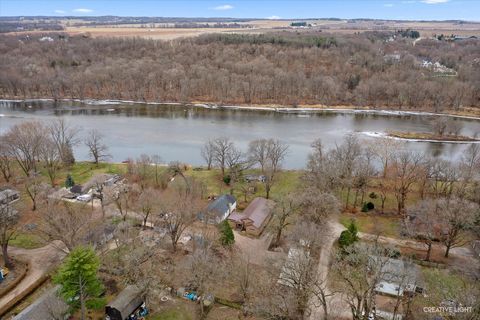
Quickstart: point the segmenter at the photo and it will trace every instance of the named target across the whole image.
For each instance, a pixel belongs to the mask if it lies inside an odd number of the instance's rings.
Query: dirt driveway
[[[271,242],[273,236],[267,233],[266,233],[259,238],[252,238],[245,236],[234,230],[235,242],[235,246],[244,254],[249,258],[250,262],[257,265],[264,266],[269,263],[273,260],[278,260],[285,256],[285,253],[269,251],[268,248]]]
[[[59,248],[63,247],[62,242],[56,241],[41,248],[33,249],[25,249],[13,247],[9,247],[9,252],[15,259],[19,259],[29,264],[29,269],[26,275],[18,285],[6,295],[0,299],[0,318],[6,310],[3,310],[6,306],[19,297],[23,298],[28,292],[26,290],[51,271],[53,267],[59,264],[65,255]]]

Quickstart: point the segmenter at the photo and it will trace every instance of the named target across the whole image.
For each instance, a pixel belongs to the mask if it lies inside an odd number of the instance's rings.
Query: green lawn
[[[100,163],[97,167],[95,164],[88,162],[77,162],[70,168],[64,169],[60,172],[58,176],[59,184],[63,184],[67,174],[71,174],[76,184],[82,184],[88,181],[92,177],[96,174],[101,173],[122,174],[126,174],[126,164],[108,163]]]
[[[219,169],[213,169],[211,170],[187,170],[186,175],[194,177],[205,183],[207,186],[207,190],[208,194],[214,194],[231,193],[231,186],[225,184],[222,180],[222,176]],[[273,198],[295,191],[299,183],[300,177],[302,173],[298,171],[289,170],[278,173],[275,178],[275,182],[270,193],[270,197]],[[242,188],[246,183],[243,181],[238,181],[233,187],[233,194],[239,199],[243,200]],[[254,195],[248,195],[248,201],[252,200],[254,197],[265,196],[265,191],[263,183],[256,183],[257,191]],[[243,174],[260,174],[259,170],[251,169],[253,170],[248,170]]]
[[[28,249],[33,249],[41,247],[45,245],[45,244],[40,237],[34,234],[28,233],[19,233],[14,238],[10,240],[9,245],[21,248]]]
[[[342,213],[340,217],[340,223],[346,227],[347,227],[351,219],[355,219],[359,232],[370,233],[374,234],[378,233],[383,236],[390,237],[399,237],[401,226],[401,222],[399,218],[390,216],[382,216],[375,214],[364,213],[352,214],[346,213]]]

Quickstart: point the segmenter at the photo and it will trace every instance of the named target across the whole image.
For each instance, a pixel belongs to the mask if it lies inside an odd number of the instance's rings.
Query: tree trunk
[[[8,242],[3,244],[2,245],[2,253],[5,265],[8,268],[12,268],[13,266],[10,259],[8,255]]]
[[[85,320],[86,310],[86,304],[83,285],[82,279],[80,275],[79,276],[79,292],[81,315],[81,320]]]
[[[446,249],[444,257],[447,258],[449,257],[449,252],[451,248],[452,245],[451,244],[447,244],[446,247]]]
[[[431,250],[432,248],[432,244],[431,242],[429,243],[428,244],[427,254],[425,259],[426,261],[430,261]]]
[[[345,210],[349,209],[348,208],[349,200],[350,192],[351,188],[349,186],[347,189],[347,193],[345,205]]]

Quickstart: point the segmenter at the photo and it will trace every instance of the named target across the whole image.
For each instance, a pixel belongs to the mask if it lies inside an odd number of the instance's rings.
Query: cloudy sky
[[[458,19],[480,21],[480,0],[315,0],[303,1],[285,0],[281,1],[265,0],[208,1],[200,0],[183,1],[163,0],[86,0],[82,1],[72,0],[0,0],[0,16],[38,15],[59,16],[71,15],[84,16],[112,15],[125,16],[158,16],[181,17],[221,17],[254,18],[322,18],[330,17],[343,18],[363,18],[420,20],[437,20]]]

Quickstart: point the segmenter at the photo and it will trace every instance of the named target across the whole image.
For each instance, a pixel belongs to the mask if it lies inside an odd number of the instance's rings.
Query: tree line
[[[166,42],[135,38],[102,38],[96,39],[53,35],[55,42],[40,42],[34,35],[28,38],[2,35],[0,49],[0,95],[5,98],[33,98],[37,97],[68,98],[126,99],[144,101],[202,101],[220,103],[298,105],[303,104],[343,105],[432,110],[456,110],[465,107],[478,107],[480,99],[478,88],[480,87],[479,41],[465,41],[452,45],[442,42],[419,41],[414,47],[407,38],[399,37],[393,42],[384,41],[385,34],[365,33],[353,35],[325,35],[283,32],[265,35],[237,35],[215,34]],[[458,72],[457,77],[442,77],[420,66],[423,60],[437,61]],[[391,53],[398,53],[400,58],[394,61],[384,58]]]

